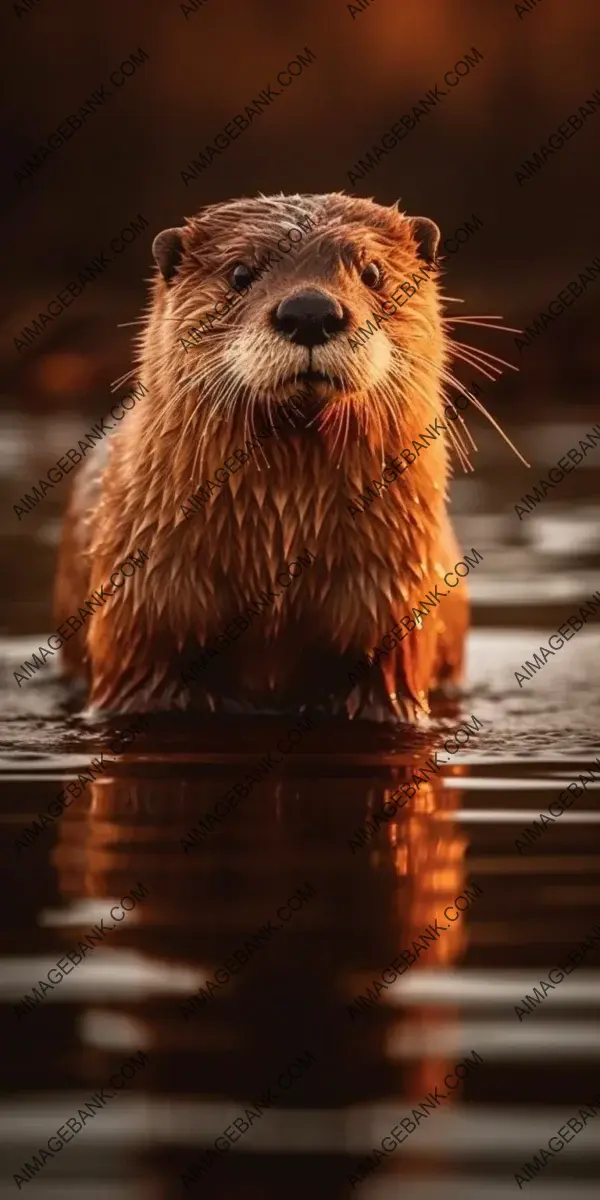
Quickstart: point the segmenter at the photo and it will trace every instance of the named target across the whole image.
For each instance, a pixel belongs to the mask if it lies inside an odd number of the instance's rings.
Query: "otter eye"
[[[254,276],[254,271],[244,263],[237,263],[231,271],[231,283],[234,288],[239,289],[249,287],[253,280]]]
[[[369,288],[377,288],[381,279],[381,273],[379,268],[375,262],[370,262],[363,270],[360,277],[362,282]]]

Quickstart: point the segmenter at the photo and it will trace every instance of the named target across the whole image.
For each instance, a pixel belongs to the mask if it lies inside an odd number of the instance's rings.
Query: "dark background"
[[[467,416],[480,451],[473,474],[452,483],[452,509],[460,545],[485,557],[468,582],[473,611],[461,716],[483,721],[481,733],[359,855],[349,852],[348,838],[461,719],[455,704],[438,711],[423,750],[399,733],[390,751],[356,727],[321,731],[233,813],[229,825],[191,855],[182,854],[180,836],[277,741],[268,721],[223,729],[165,721],[135,743],[21,858],[13,849],[20,832],[123,728],[63,714],[52,664],[20,690],[12,674],[52,630],[51,593],[57,544],[71,481],[65,479],[19,523],[12,507],[110,406],[110,382],[130,369],[131,328],[146,302],[153,236],[206,204],[259,192],[325,192],[348,187],[348,170],[474,46],[485,58],[357,187],[356,192],[434,218],[447,236],[477,213],[484,225],[447,263],[447,293],[465,298],[465,313],[502,314],[507,325],[526,326],[600,251],[596,228],[599,112],[521,188],[513,173],[600,85],[597,4],[548,0],[520,18],[507,0],[376,0],[353,20],[345,3],[210,0],[187,19],[173,0],[92,4],[42,0],[20,20],[7,2],[0,20],[4,52],[4,275],[0,346],[3,386],[0,438],[0,610],[0,873],[6,889],[0,1017],[13,1023],[12,1005],[139,879],[150,891],[138,912],[21,1025],[9,1024],[8,1095],[0,1101],[0,1167],[14,1196],[11,1176],[128,1056],[143,1047],[152,1060],[127,1095],[91,1124],[34,1183],[36,1194],[64,1200],[167,1200],[183,1195],[179,1177],[241,1108],[315,1038],[328,1052],[277,1113],[191,1193],[245,1200],[357,1195],[363,1200],[503,1200],[515,1195],[514,1173],[598,1090],[598,950],[520,1025],[513,1006],[566,957],[598,919],[600,852],[597,783],[522,857],[513,841],[567,784],[599,759],[598,623],[584,629],[521,690],[513,673],[600,585],[598,452],[594,452],[521,522],[513,506],[597,420],[599,280],[519,357],[512,335],[473,328],[463,337],[520,365],[494,385],[482,379],[487,405],[532,464],[526,469],[477,412]],[[177,1006],[305,880],[317,888],[315,900],[198,1020],[184,1024]],[[450,1102],[368,1183],[351,1193],[345,1180],[359,1159],[473,1048],[486,1060]],[[345,1007],[473,880],[483,896],[372,1013],[352,1024]],[[149,220],[143,234],[21,355],[12,340],[140,212]],[[180,171],[308,45],[318,58],[186,189]],[[597,1195],[599,1141],[592,1124],[546,1167],[538,1195],[585,1200]],[[17,186],[14,172],[140,46],[150,58],[31,178]]]
[[[4,108],[5,218],[4,273],[0,349],[6,391],[28,411],[36,406],[103,412],[110,381],[130,367],[130,330],[117,327],[138,317],[145,302],[153,235],[210,203],[259,192],[323,192],[350,189],[347,173],[389,127],[475,45],[484,59],[355,189],[387,205],[401,196],[406,212],[432,216],[449,234],[475,211],[485,226],[449,265],[448,291],[466,297],[465,312],[502,312],[508,325],[526,325],[600,250],[595,227],[599,113],[521,188],[513,172],[599,86],[598,43],[600,15],[595,4],[546,0],[519,18],[513,3],[442,0],[404,4],[377,0],[353,19],[346,4],[332,0],[299,6],[263,1],[210,0],[186,18],[179,3],[153,1],[84,5],[44,0],[21,18],[8,3],[1,21],[6,48],[3,78],[9,100]],[[528,355],[526,383],[515,377],[498,394],[544,409],[546,398],[534,388],[566,381],[587,400],[599,359],[595,329],[600,290],[591,287]],[[12,339],[140,211],[150,223],[136,242],[25,350],[18,353]],[[197,180],[185,186],[179,173],[200,150],[307,45],[317,58]],[[17,185],[14,174],[55,129],[141,45],[150,58],[32,177]],[[481,344],[518,362],[511,335],[490,334]]]

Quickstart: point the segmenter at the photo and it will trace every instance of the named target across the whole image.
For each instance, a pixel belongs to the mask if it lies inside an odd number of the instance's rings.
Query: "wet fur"
[[[447,514],[448,439],[442,434],[366,512],[352,520],[347,503],[381,474],[382,461],[395,455],[442,413],[442,373],[448,360],[437,278],[432,276],[364,345],[352,351],[345,333],[312,351],[312,367],[343,378],[345,393],[315,385],[326,404],[319,421],[271,439],[187,522],[179,507],[267,417],[270,408],[298,391],[293,377],[308,368],[308,350],[284,340],[270,327],[270,311],[296,286],[321,286],[349,309],[352,329],[365,324],[384,299],[423,265],[411,218],[370,201],[334,195],[249,198],[208,207],[183,227],[184,257],[170,284],[157,271],[139,345],[136,374],[149,389],[112,436],[104,464],[95,453],[80,471],[65,522],[56,587],[57,619],[61,622],[139,546],[150,558],[63,649],[67,670],[88,677],[90,705],[97,710],[132,711],[183,707],[218,708],[229,700],[247,702],[257,709],[296,708],[317,702],[366,716],[411,718],[428,711],[428,695],[442,680],[459,681],[468,616],[464,583],[355,688],[347,681],[350,669],[461,557]],[[266,274],[188,354],[179,342],[223,294],[223,278],[235,261],[258,262],[293,224],[311,215],[318,227]],[[263,588],[283,593],[189,690],[178,678],[187,658],[234,619]],[[274,582],[277,572],[308,546],[317,561],[285,591]],[[373,259],[385,266],[382,291],[369,290],[360,280],[359,271]]]

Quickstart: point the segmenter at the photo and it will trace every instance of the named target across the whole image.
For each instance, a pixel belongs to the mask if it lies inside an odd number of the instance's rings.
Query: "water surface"
[[[476,475],[455,481],[453,503],[461,546],[480,549],[485,559],[468,579],[474,608],[465,697],[436,708],[431,726],[415,735],[326,721],[200,845],[186,855],[180,841],[201,815],[273,745],[290,721],[158,721],[118,757],[107,749],[122,723],[88,722],[60,707],[65,694],[50,671],[19,690],[11,674],[52,628],[48,593],[64,495],[54,495],[19,524],[11,507],[86,422],[3,417],[0,551],[10,589],[2,606],[0,764],[2,775],[2,869],[8,925],[0,993],[8,1036],[6,1059],[7,1093],[0,1109],[0,1142],[6,1186],[16,1195],[12,1177],[127,1059],[141,1050],[149,1057],[143,1070],[29,1184],[41,1196],[97,1200],[184,1194],[180,1177],[269,1086],[278,1099],[196,1184],[198,1194],[252,1197],[356,1194],[386,1200],[401,1193],[413,1200],[496,1200],[516,1194],[515,1173],[598,1092],[598,947],[521,1022],[514,1009],[600,919],[598,786],[597,782],[522,856],[513,841],[600,752],[598,624],[590,622],[522,689],[513,674],[599,585],[600,486],[593,454],[521,523],[512,506],[590,425],[589,410],[555,402],[553,420],[509,429],[534,469],[521,468],[493,432],[479,431]],[[409,777],[455,726],[474,714],[484,727],[442,769],[363,849],[353,853],[348,842],[396,785]],[[540,1171],[539,1194],[581,1200],[597,1195],[598,1127],[592,1122]],[[366,1181],[349,1188],[356,1164],[473,1050],[484,1060]],[[350,1015],[349,1006],[420,933],[475,882],[482,894],[366,1012]],[[24,1018],[13,1008],[89,930],[141,882],[148,895]],[[309,898],[194,1015],[183,1016],[189,998],[300,889],[309,889]],[[18,834],[101,751],[111,760],[104,774],[24,851],[14,851]],[[315,1058],[288,1089],[276,1080],[308,1051]]]

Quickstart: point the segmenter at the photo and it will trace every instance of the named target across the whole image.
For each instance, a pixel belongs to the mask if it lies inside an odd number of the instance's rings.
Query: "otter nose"
[[[347,319],[340,303],[319,289],[304,289],[283,300],[273,312],[273,323],[276,330],[295,344],[311,347],[325,343],[346,328]]]

